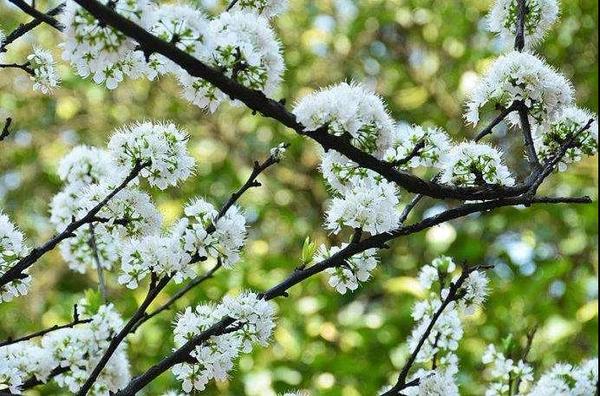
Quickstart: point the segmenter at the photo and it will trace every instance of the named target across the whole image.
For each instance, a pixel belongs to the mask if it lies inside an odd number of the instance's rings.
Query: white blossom
[[[102,225],[96,225],[94,231],[95,252],[92,248],[91,240],[92,236],[89,227],[82,227],[75,231],[73,236],[65,240],[59,244],[59,250],[63,258],[71,270],[81,273],[85,273],[88,269],[92,269],[96,268],[95,257],[97,253],[101,268],[110,271],[115,263],[119,260],[120,238],[115,234],[110,232]]]
[[[10,222],[9,218],[0,211],[0,275],[3,275],[18,263],[21,259],[27,255],[28,249],[25,244],[23,234]],[[14,280],[0,287],[0,303],[10,301],[15,297],[27,294],[31,281],[31,277],[25,272],[23,278]]]
[[[149,16],[149,31],[164,41],[174,44],[176,47],[190,55],[203,59],[207,59],[208,41],[210,38],[209,21],[208,17],[199,10],[188,5],[182,4],[163,4],[153,10]],[[147,61],[148,70],[151,74],[151,79],[156,75],[164,74],[168,72],[180,72],[180,67],[170,60],[159,54],[151,54]]]
[[[253,342],[266,345],[271,336],[274,326],[274,307],[251,292],[245,292],[236,297],[226,296],[218,306],[207,304],[197,306],[195,310],[188,308],[182,313],[178,315],[174,332],[176,348],[212,326],[225,316],[235,319],[240,326],[236,330],[223,335],[213,336],[195,348],[191,355],[196,361],[195,363],[186,363],[175,365],[172,370],[178,380],[182,381],[182,390],[188,394],[194,390],[202,391],[211,379],[224,380],[233,368],[233,362],[241,352],[251,352]]]
[[[385,150],[390,147],[394,124],[381,98],[363,85],[355,83],[341,83],[326,88],[302,98],[297,104],[293,111],[298,121],[308,130],[312,131],[322,127],[328,127],[323,133],[329,133],[340,136],[348,134],[351,138],[353,145],[370,154],[382,155]]]
[[[233,204],[222,216],[217,218],[218,213],[212,205],[204,200],[198,198],[191,201],[184,209],[185,217],[178,222],[173,228],[172,233],[179,241],[183,249],[191,255],[198,255],[202,257],[213,257],[220,260],[225,267],[232,268],[239,259],[239,253],[244,244],[246,236],[246,220],[240,209]]]
[[[444,155],[447,153],[451,146],[450,140],[446,132],[440,128],[426,128],[417,125],[411,126],[405,123],[401,123],[396,126],[393,132],[391,140],[391,147],[387,149],[383,156],[386,161],[391,162],[403,160],[412,155],[418,144],[422,147],[416,151],[416,155],[405,164],[402,168],[414,168],[420,166],[437,166]]]
[[[378,262],[377,253],[376,249],[368,249],[362,252],[345,259],[343,264],[332,268],[328,268],[324,271],[330,275],[328,284],[341,294],[345,294],[347,290],[353,291],[356,290],[361,282],[366,282],[370,277],[372,270],[377,266]],[[347,247],[349,244],[343,244],[340,246],[335,246],[328,249],[322,245],[315,258],[316,263],[326,260]]]
[[[509,186],[514,185],[514,179],[507,167],[503,164],[500,151],[488,145],[476,143],[464,142],[452,148],[445,158],[441,166],[442,170],[440,182],[460,186],[472,186],[486,184]]]
[[[190,278],[196,275],[195,271],[189,265],[191,260],[191,256],[181,249],[180,245],[176,239],[168,236],[161,236],[151,235],[138,240],[135,239],[125,243],[122,249],[121,266],[122,273],[118,279],[119,283],[123,284],[132,289],[137,288],[142,280],[152,272],[161,277],[165,275],[174,274],[175,281],[178,283],[185,279]]]
[[[41,346],[51,354],[57,367],[69,367],[69,370],[54,377],[54,379],[59,386],[65,388],[71,393],[76,393],[89,377],[99,359],[104,353],[114,335],[122,328],[124,323],[112,304],[102,305],[94,312],[86,309],[87,305],[83,302],[77,306],[81,318],[90,318],[91,322],[79,325],[75,327],[62,329],[48,333],[41,339]],[[130,379],[129,363],[126,351],[126,347],[123,343],[116,350],[101,373],[90,391],[92,395],[107,395],[125,387]]]
[[[529,110],[529,116],[531,124],[543,124],[549,122],[559,115],[564,106],[570,105],[573,99],[573,89],[571,84],[568,80],[539,58],[529,53],[514,51],[500,57],[492,64],[487,72],[470,94],[470,99],[467,106],[466,121],[476,125],[480,119],[480,112],[485,105],[489,104],[491,109],[497,105],[508,108],[516,101],[523,101]],[[509,122],[514,125],[520,125],[519,115],[513,112],[508,117]]]
[[[115,169],[111,158],[108,152],[104,150],[92,147],[81,145],[73,148],[70,153],[63,157],[59,163],[58,174],[61,180],[66,183],[87,185],[94,184],[98,184],[105,179],[114,175]]]
[[[232,9],[235,10],[240,10],[248,12],[253,12],[265,17],[270,18],[276,16],[280,14],[286,10],[288,1],[286,0],[238,0]]]
[[[435,370],[422,375],[420,378],[417,396],[459,396],[458,386],[456,385],[454,377],[448,372],[444,372],[440,370]]]
[[[561,395],[580,396],[593,395],[597,392],[598,374],[598,358],[583,362],[580,366],[574,367],[568,364],[557,364],[540,378],[533,388],[529,396]]]
[[[534,130],[534,141],[536,149],[540,157],[545,160],[549,160],[559,153],[565,141],[575,136],[574,142],[573,146],[567,149],[563,158],[559,164],[558,168],[562,171],[566,170],[568,164],[580,161],[584,155],[591,156],[597,153],[598,147],[598,127],[597,116],[588,111],[574,106],[566,107],[557,119],[547,126],[540,126]],[[587,129],[582,129],[590,123]]]
[[[343,226],[360,229],[373,235],[392,231],[400,225],[400,213],[397,207],[399,203],[396,186],[392,183],[385,181],[379,181],[369,178],[360,178],[356,176],[349,181],[348,186],[352,186],[342,196],[333,198],[326,214],[326,228],[336,234],[340,232]]]
[[[456,269],[456,265],[454,261],[451,257],[445,256],[441,256],[436,258],[432,261],[430,265],[424,265],[421,269],[419,273],[418,278],[419,282],[424,289],[430,290],[435,283],[439,280],[439,274],[452,274]]]
[[[524,30],[525,44],[526,48],[531,48],[542,40],[548,30],[557,20],[559,13],[558,0],[526,0],[525,4],[527,11],[524,22]],[[496,0],[488,16],[488,29],[492,32],[497,33],[502,41],[508,46],[514,45],[518,22],[519,8],[517,0]]]
[[[464,294],[459,301],[460,308],[467,314],[473,314],[475,309],[483,304],[487,298],[488,292],[489,279],[486,274],[480,271],[473,271],[468,276],[461,288],[461,293],[465,293]]]
[[[63,51],[63,59],[71,62],[80,76],[85,77],[92,75],[96,83],[104,83],[108,89],[115,89],[125,75],[132,74],[138,75],[142,74],[137,69],[145,64],[133,65],[132,60],[143,61],[138,57],[132,56],[136,46],[135,41],[129,38],[122,32],[100,21],[84,9],[74,2],[68,2],[62,14],[61,21],[65,27],[64,32],[65,42],[61,44]],[[146,26],[150,7],[150,3],[145,0],[101,0],[102,5],[110,4],[112,9],[119,14],[136,23]]]
[[[482,358],[482,363],[492,366],[487,371],[491,381],[486,391],[486,396],[501,396],[506,394],[510,387],[509,382],[519,383],[519,388],[516,390],[521,394],[525,394],[533,382],[533,370],[531,366],[522,360],[516,362],[512,359],[508,358],[502,353],[497,351],[494,345],[490,344],[487,348]]]
[[[140,174],[153,186],[164,189],[171,185],[175,185],[180,181],[187,179],[191,175],[195,160],[189,155],[186,147],[188,136],[171,123],[163,123],[143,122],[130,125],[119,130],[112,136],[108,144],[108,148],[116,163],[129,171],[137,164],[146,164]]]
[[[34,74],[30,77],[34,83],[33,89],[45,94],[49,94],[58,86],[60,79],[55,68],[55,63],[53,57],[48,51],[38,48],[34,48],[32,53],[27,58],[27,64]]]
[[[248,88],[262,91],[267,95],[271,95],[279,86],[284,68],[283,58],[281,54],[281,46],[273,31],[264,17],[249,13],[232,11],[223,13],[209,23],[210,33],[206,45],[200,52],[196,51],[195,56],[213,67],[222,70],[224,74]],[[189,75],[185,70],[179,70],[178,75],[183,97],[199,107],[207,107],[213,112],[218,105],[226,96],[215,87],[206,81]]]
[[[34,378],[45,383],[51,371],[55,368],[53,359],[49,351],[42,348],[29,341],[21,342],[0,347],[0,389],[7,387],[13,393],[20,393],[20,387],[23,383],[31,378]]]

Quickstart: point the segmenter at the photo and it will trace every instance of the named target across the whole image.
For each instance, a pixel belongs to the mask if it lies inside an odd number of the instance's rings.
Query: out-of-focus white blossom
[[[7,216],[0,212],[0,276],[3,275],[18,263],[21,259],[27,255],[28,248],[26,247],[23,234],[12,224]],[[10,301],[15,297],[27,294],[31,282],[31,278],[25,271],[23,279],[16,279],[0,287],[0,302]]]
[[[435,283],[439,281],[441,273],[443,276],[452,274],[456,269],[456,265],[451,257],[445,256],[441,256],[436,258],[429,264],[422,266],[418,276],[419,282],[424,289],[430,290]]]
[[[519,382],[518,394],[524,394],[530,388],[533,381],[533,370],[531,366],[522,360],[515,362],[511,359],[505,357],[503,353],[497,351],[494,345],[489,345],[486,350],[482,358],[482,363],[490,366],[487,372],[491,380],[486,392],[486,396],[501,396],[507,394],[510,387],[509,382],[515,383]]]
[[[526,0],[525,3],[527,11],[525,15],[524,26],[525,47],[529,49],[541,41],[551,26],[555,23],[558,18],[559,12],[558,0]],[[497,33],[502,41],[508,46],[513,46],[514,44],[518,24],[519,8],[517,0],[496,0],[488,16],[488,27],[491,32]]]
[[[473,186],[487,184],[509,186],[514,185],[514,179],[507,167],[503,164],[500,151],[488,145],[476,143],[464,142],[452,148],[441,165],[442,171],[440,178],[440,182],[459,186]]]
[[[271,18],[280,14],[286,10],[288,1],[286,0],[238,0],[233,7],[232,10],[239,10],[249,12],[256,13],[267,18]]]
[[[349,182],[347,191],[340,197],[333,198],[326,214],[326,227],[335,234],[339,233],[343,226],[360,229],[373,235],[394,230],[400,225],[400,213],[397,208],[399,201],[394,183],[367,178],[360,178],[355,176]]]
[[[412,155],[417,145],[421,146],[412,159],[402,166],[402,168],[414,168],[420,166],[437,166],[443,156],[447,153],[451,146],[450,140],[446,132],[440,128],[426,128],[417,125],[411,126],[402,122],[394,130],[392,137],[391,147],[384,152],[384,159],[389,162],[399,161],[407,158]]]
[[[561,146],[569,139],[574,136],[576,137],[573,146],[567,150],[563,158],[559,164],[559,170],[563,171],[567,169],[568,164],[580,161],[584,155],[591,156],[597,153],[598,147],[598,127],[597,116],[588,111],[574,106],[570,106],[563,111],[559,117],[548,126],[540,126],[534,130],[534,140],[535,146],[540,157],[545,160],[550,160],[561,150]],[[583,128],[590,123],[589,128],[583,131]]]
[[[188,153],[187,146],[188,136],[171,123],[162,123],[144,122],[130,125],[118,130],[111,138],[108,144],[108,148],[116,163],[129,171],[139,164],[147,164],[140,173],[152,185],[162,189],[186,179],[191,175],[195,161]]]
[[[594,395],[597,391],[598,377],[598,358],[587,361],[578,366],[574,367],[568,364],[557,364],[541,377],[532,390],[529,396],[562,395],[578,396]]]
[[[361,282],[366,282],[370,277],[372,270],[377,266],[378,260],[376,256],[376,249],[368,249],[347,259],[346,259],[342,265],[331,268],[327,268],[326,271],[330,276],[328,282],[331,287],[335,288],[338,293],[345,294],[347,290],[353,291],[356,290]],[[318,253],[315,258],[316,263],[326,260],[347,247],[349,244],[343,244],[340,246],[335,246],[328,249],[323,246],[319,249]]]
[[[497,105],[508,108],[516,101],[522,101],[529,109],[529,116],[531,124],[543,124],[551,121],[558,116],[564,107],[570,105],[573,99],[573,89],[571,84],[568,80],[539,58],[529,53],[513,51],[497,59],[470,94],[470,99],[467,106],[466,121],[476,125],[480,119],[480,112],[488,103],[491,110]],[[519,115],[514,112],[508,116],[509,122],[514,125],[520,125]]]
[[[28,63],[27,64],[33,73],[31,77],[32,81],[34,82],[33,89],[45,94],[49,94],[58,86],[60,79],[57,73],[54,60],[52,56],[48,51],[38,48],[34,48],[32,53],[27,58]]]

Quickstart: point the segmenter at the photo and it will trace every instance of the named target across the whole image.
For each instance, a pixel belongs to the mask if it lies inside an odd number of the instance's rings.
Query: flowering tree
[[[193,105],[212,112],[228,101],[275,121],[322,146],[321,171],[331,194],[324,225],[338,243],[318,248],[308,235],[300,256],[290,263],[289,274],[266,290],[245,292],[188,308],[177,315],[173,329],[174,349],[140,374],[130,375],[127,338],[152,318],[170,308],[180,298],[219,271],[233,271],[239,263],[247,235],[246,219],[237,201],[247,190],[260,187],[259,176],[282,160],[288,144],[277,145],[255,162],[246,182],[218,207],[198,196],[190,199],[180,219],[167,228],[149,191],[174,189],[193,176],[195,161],[188,150],[188,135],[173,123],[153,121],[130,123],[116,129],[105,148],[78,146],[62,159],[57,171],[64,188],[50,202],[50,220],[57,234],[38,247],[27,247],[24,236],[5,214],[0,214],[0,303],[32,294],[30,268],[56,247],[72,271],[97,273],[99,293],[89,293],[74,307],[73,321],[0,343],[0,388],[15,394],[51,381],[73,394],[137,394],[164,372],[171,371],[186,394],[204,390],[209,381],[229,378],[238,357],[259,345],[267,348],[276,324],[275,298],[288,296],[288,289],[324,272],[332,289],[344,295],[366,283],[379,263],[378,252],[402,238],[466,216],[512,206],[592,203],[589,197],[540,196],[537,191],[552,173],[597,152],[597,116],[575,105],[572,84],[533,51],[558,17],[558,3],[551,0],[497,0],[488,17],[489,30],[497,34],[506,49],[471,91],[463,118],[481,131],[470,141],[455,142],[443,128],[406,124],[392,119],[383,100],[360,82],[339,83],[303,97],[289,111],[284,102],[270,99],[283,82],[284,63],[281,46],[269,22],[286,10],[286,3],[278,0],[233,0],[223,12],[213,15],[186,4],[156,4],[141,0],[71,0],[45,12],[22,0],[8,0],[34,19],[9,33],[0,35],[0,68],[17,68],[31,77],[33,89],[50,95],[60,82],[51,53],[36,47],[23,63],[4,63],[3,56],[15,41],[42,24],[63,34],[62,55],[78,75],[112,91],[126,79],[155,79],[173,74],[180,86],[181,96]],[[382,395],[458,395],[457,377],[460,371],[456,351],[463,336],[462,319],[480,309],[489,293],[488,264],[457,263],[444,255],[421,267],[418,280],[426,298],[415,305],[411,316],[417,323],[407,342],[410,353],[393,383],[380,389]],[[481,361],[492,366],[487,395],[593,394],[597,383],[597,360],[558,365],[537,377],[527,359],[533,333],[521,352],[512,344],[488,348]],[[528,170],[525,176],[512,173],[501,150],[482,142],[503,122],[521,138]],[[133,315],[124,320],[106,294],[105,276],[114,276],[123,288],[148,290]],[[412,222],[411,212],[426,198],[453,206]],[[169,284],[184,284],[166,302],[150,310]],[[13,120],[7,117],[0,137],[10,137]],[[201,273],[197,264],[211,262],[213,268]],[[414,195],[406,205],[400,199],[409,193]],[[523,158],[519,152],[510,162]]]

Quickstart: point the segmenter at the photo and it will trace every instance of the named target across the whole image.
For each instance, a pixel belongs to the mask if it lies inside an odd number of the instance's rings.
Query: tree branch
[[[260,298],[268,301],[277,297],[287,295],[288,289],[304,280],[329,268],[335,267],[343,264],[347,258],[371,248],[379,247],[391,240],[403,235],[409,235],[440,224],[450,220],[466,216],[470,214],[507,206],[524,205],[529,205],[537,203],[590,203],[591,199],[587,197],[576,198],[546,197],[531,198],[527,197],[517,197],[477,203],[464,204],[458,207],[441,213],[409,226],[404,226],[393,232],[375,235],[354,244],[350,244],[345,248],[328,258],[307,268],[299,267],[280,283],[260,295]],[[211,337],[224,334],[231,325],[235,323],[234,319],[226,316],[207,330],[199,334],[195,337],[130,382],[127,387],[115,394],[119,396],[133,395],[173,366],[186,360],[195,347],[202,344]]]
[[[0,47],[0,52],[6,52],[6,47],[12,43],[16,40],[43,23],[43,20],[38,18],[34,17],[34,19],[28,23],[19,25],[17,28],[7,35],[4,41]],[[53,17],[61,13],[64,9],[65,3],[62,3],[52,9],[45,14],[48,17]]]
[[[0,141],[3,141],[10,133],[10,127],[12,123],[12,119],[11,117],[7,117],[5,121],[4,126],[1,133],[0,134]]]
[[[4,341],[0,342],[0,347],[5,347],[3,346],[14,344],[32,339],[58,330],[67,328],[71,328],[77,325],[91,322],[91,319],[82,319],[76,318],[69,323],[61,325],[55,325],[49,328],[18,338],[14,339],[10,338]]]
[[[516,51],[522,52],[525,46],[525,21],[526,15],[528,11],[525,0],[517,0],[518,13],[516,31],[515,42],[514,46]]]
[[[28,4],[23,0],[8,0],[12,3],[19,8],[24,12],[33,17],[37,20],[47,24],[57,30],[62,31],[63,27],[58,20],[53,17],[53,15],[59,14],[61,10],[59,10],[55,13],[45,13],[41,12]],[[57,7],[62,7],[62,4]]]
[[[1,287],[17,279],[22,279],[28,276],[22,273],[37,261],[41,257],[48,252],[52,250],[62,241],[72,236],[75,231],[82,226],[92,221],[96,215],[113,197],[127,186],[131,181],[137,177],[140,172],[147,164],[137,164],[131,171],[121,184],[112,191],[83,217],[80,219],[72,222],[60,233],[53,237],[41,246],[35,248],[26,256],[20,260],[0,277],[0,287]]]

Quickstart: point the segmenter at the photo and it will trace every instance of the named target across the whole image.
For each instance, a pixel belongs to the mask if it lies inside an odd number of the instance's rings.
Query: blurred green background
[[[340,296],[327,286],[325,276],[319,276],[291,289],[290,298],[278,300],[279,318],[272,346],[241,357],[229,381],[210,385],[204,394],[268,396],[292,388],[310,389],[314,395],[371,395],[394,378],[407,356],[405,342],[413,325],[409,310],[422,293],[414,279],[420,266],[440,254],[452,255],[459,261],[496,263],[496,270],[491,274],[493,290],[484,311],[465,321],[465,337],[459,351],[462,369],[459,378],[463,394],[482,394],[481,355],[487,343],[496,343],[512,332],[521,342],[528,328],[541,327],[530,357],[540,371],[561,360],[576,362],[598,354],[597,157],[573,166],[565,173],[551,176],[541,193],[593,196],[595,204],[583,206],[538,206],[526,209],[509,208],[456,221],[392,243],[371,281],[352,294]],[[59,65],[63,84],[50,98],[33,92],[28,77],[19,71],[0,71],[0,116],[13,116],[14,132],[0,146],[0,207],[27,235],[31,246],[46,240],[53,232],[47,220],[49,200],[61,187],[56,171],[58,160],[76,144],[104,145],[115,126],[143,119],[173,120],[191,134],[190,149],[198,161],[196,175],[177,188],[152,192],[168,223],[180,216],[184,202],[198,194],[219,205],[244,181],[254,160],[264,158],[272,146],[284,140],[292,145],[284,161],[261,178],[265,185],[246,194],[241,201],[250,224],[248,243],[241,262],[234,271],[222,271],[178,303],[179,309],[246,288],[264,290],[285,277],[296,265],[305,236],[332,244],[340,242],[321,228],[329,194],[317,170],[320,155],[317,146],[274,123],[237,106],[223,105],[214,115],[201,111],[180,98],[175,80],[167,77],[157,82],[128,81],[112,92],[77,77],[66,64]],[[491,1],[427,0],[305,1],[291,0],[289,11],[273,21],[283,45],[287,70],[279,96],[291,103],[313,89],[344,80],[358,80],[374,87],[386,100],[396,120],[435,124],[446,128],[457,141],[476,132],[463,124],[461,114],[465,92],[480,72],[500,53],[495,39],[485,31],[483,18]],[[69,320],[72,307],[86,288],[96,287],[95,274],[80,275],[70,271],[55,250],[32,268],[33,288],[29,296],[0,305],[0,339],[16,336]],[[576,88],[578,104],[596,112],[598,107],[598,3],[594,0],[562,1],[562,18],[538,51],[572,80]],[[133,374],[140,373],[171,350],[173,310],[150,321],[128,341]],[[59,34],[44,26],[11,47],[6,61],[23,61],[33,45],[51,49],[60,60]],[[110,299],[127,318],[144,296],[144,287],[132,293],[116,283],[116,274],[108,274]],[[525,172],[520,142],[501,128],[492,139],[516,159],[510,164],[517,175]],[[0,25],[6,33],[21,22],[28,21],[4,0],[0,4]],[[173,376],[167,372],[146,389],[153,396],[178,386]],[[453,202],[442,203],[425,200],[411,220]],[[37,389],[38,394],[58,394],[53,385]],[[221,10],[223,2],[203,2],[211,10]],[[164,302],[176,288],[171,287],[157,302]],[[50,4],[37,2],[42,10]]]

